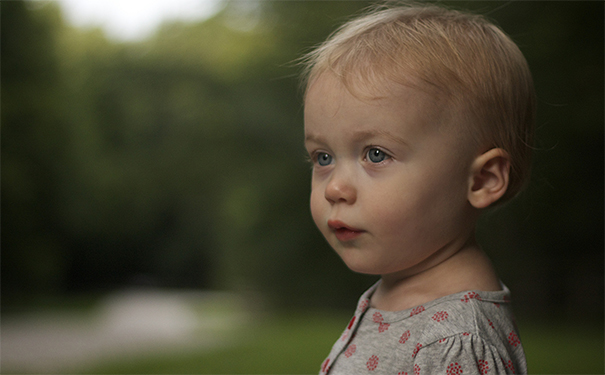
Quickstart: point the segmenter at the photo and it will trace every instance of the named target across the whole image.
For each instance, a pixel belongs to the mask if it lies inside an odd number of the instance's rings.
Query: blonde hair
[[[389,82],[422,87],[435,91],[452,103],[458,115],[480,152],[498,147],[507,151],[511,157],[510,186],[500,202],[506,201],[518,194],[529,179],[536,105],[532,78],[525,58],[514,42],[500,29],[479,15],[470,14],[431,5],[404,5],[394,7],[380,6],[340,27],[321,45],[302,58],[304,68],[303,83],[307,88],[323,73],[330,72],[336,75],[349,90],[359,92],[359,86],[369,90],[379,89]]]

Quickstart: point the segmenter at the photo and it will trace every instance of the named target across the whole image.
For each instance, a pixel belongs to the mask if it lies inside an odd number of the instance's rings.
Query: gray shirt
[[[525,356],[511,309],[509,291],[504,285],[502,291],[468,291],[446,296],[407,310],[393,312],[374,309],[369,306],[370,297],[380,283],[379,281],[361,296],[354,316],[322,365],[320,374],[340,375],[373,374],[405,375],[444,374],[527,374]]]

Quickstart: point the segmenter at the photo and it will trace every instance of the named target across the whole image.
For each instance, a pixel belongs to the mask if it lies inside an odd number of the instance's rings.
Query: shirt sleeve
[[[522,364],[515,364],[508,353],[501,353],[494,347],[475,334],[460,333],[435,342],[419,349],[414,359],[414,375],[436,374],[457,375],[461,374],[468,375],[473,375],[519,374]]]

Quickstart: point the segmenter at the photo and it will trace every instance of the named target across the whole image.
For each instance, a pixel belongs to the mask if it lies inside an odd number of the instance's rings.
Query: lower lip
[[[335,235],[338,240],[344,242],[353,240],[359,237],[363,232],[361,231],[355,231],[348,229],[344,228],[340,228],[334,230]]]

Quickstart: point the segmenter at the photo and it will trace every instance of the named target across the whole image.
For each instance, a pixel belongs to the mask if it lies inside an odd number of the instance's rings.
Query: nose
[[[352,180],[352,176],[343,170],[335,170],[332,175],[325,189],[325,197],[331,204],[340,203],[352,204],[355,203],[357,196],[357,191]]]

